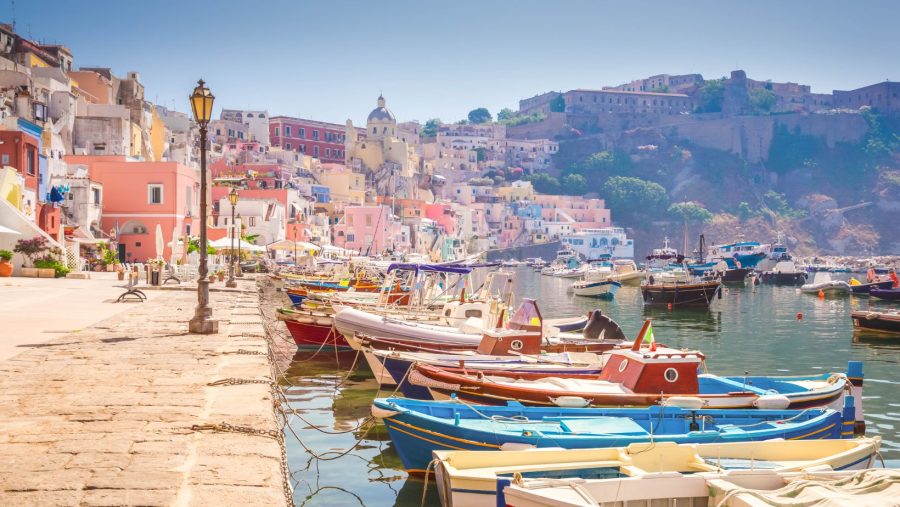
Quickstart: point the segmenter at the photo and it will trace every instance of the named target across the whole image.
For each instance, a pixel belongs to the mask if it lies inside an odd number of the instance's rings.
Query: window
[[[331,156],[331,150],[330,148],[326,148],[325,151],[325,156],[328,158],[332,157]]]
[[[317,130],[313,130],[313,138],[314,140],[318,140],[319,138],[319,131]]]
[[[101,203],[101,192],[99,188],[92,188],[93,199],[92,203],[99,206]]]
[[[300,152],[305,153],[306,153],[306,145],[304,144],[302,144],[298,146]]]
[[[4,154],[3,154],[1,159],[0,157],[0,164],[4,165],[9,165],[9,163],[10,159],[8,154]]]
[[[305,129],[303,128],[299,128],[298,136],[302,139],[305,138]]]
[[[247,116],[249,118],[253,118],[253,114],[252,113],[248,113]]]
[[[284,133],[285,137],[290,137],[291,135],[291,127],[289,126],[285,126],[284,129]]]
[[[318,157],[319,155],[319,147],[317,146],[313,146],[313,155],[314,157]]]
[[[347,242],[354,242],[355,240],[355,234],[351,233],[348,233],[346,237],[347,238]]]
[[[148,204],[163,204],[163,184],[148,184]]]
[[[256,217],[251,217],[248,217],[248,225],[249,227],[253,227],[256,226]]]
[[[290,150],[292,149],[292,145],[290,143],[286,143],[284,146],[286,150]]]
[[[274,136],[279,136],[279,127],[275,127],[274,130]]]
[[[33,176],[36,174],[35,159],[35,150],[29,146],[26,150],[26,166],[27,174]]]
[[[365,218],[366,218],[365,223],[366,221],[366,226],[372,226],[372,216],[371,214],[367,214]]]

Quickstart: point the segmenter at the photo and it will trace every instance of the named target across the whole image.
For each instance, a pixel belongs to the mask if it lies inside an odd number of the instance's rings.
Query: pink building
[[[554,195],[536,194],[533,201],[542,207],[542,220],[553,222],[575,222],[578,229],[585,228],[592,228],[607,227],[611,225],[610,210],[605,208],[605,203],[603,199],[586,199],[580,196]]]
[[[119,258],[128,261],[144,261],[156,257],[156,227],[160,224],[163,235],[164,251],[160,253],[167,259],[171,256],[171,244],[173,233],[179,237],[199,234],[199,174],[193,169],[174,162],[150,162],[130,160],[123,156],[67,156],[66,161],[70,167],[81,165],[87,168],[91,179],[102,183],[104,189],[103,210],[101,228],[107,234],[114,233],[118,227]]]
[[[424,203],[425,213],[425,217],[435,221],[438,226],[443,230],[445,234],[455,237],[458,233],[459,225],[451,204],[447,203]]]
[[[392,217],[390,206],[385,205],[375,206],[352,206],[344,208],[344,216],[333,228],[333,242],[336,246],[365,253],[380,253],[386,250],[393,250],[399,245],[401,238],[401,224]]]

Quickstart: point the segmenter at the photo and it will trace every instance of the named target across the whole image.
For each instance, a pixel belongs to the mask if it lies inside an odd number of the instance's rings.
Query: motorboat
[[[777,262],[771,270],[761,272],[760,277],[760,281],[764,283],[779,285],[800,285],[806,282],[807,276],[805,272],[797,268],[793,260],[788,259]]]
[[[652,250],[651,254],[646,257],[647,265],[650,269],[657,269],[664,268],[672,263],[680,263],[683,258],[684,257],[679,255],[677,250],[669,245],[669,238],[665,236],[663,248],[657,248]]]
[[[887,280],[878,282],[864,283],[858,283],[854,284],[852,279],[850,285],[853,295],[870,295],[870,291],[873,289],[889,289],[893,287],[893,283],[891,280]]]
[[[706,444],[678,444],[670,442],[636,443],[623,447],[558,450],[554,449],[490,451],[439,450],[433,452],[435,480],[442,506],[492,507],[506,502],[497,502],[497,493],[502,494],[502,485],[530,483],[528,489],[537,489],[535,482],[542,481],[638,477],[663,473],[697,474],[702,473],[721,474],[739,470],[766,470],[770,472],[787,472],[817,470],[858,470],[874,466],[879,452],[881,439],[877,437],[850,439],[741,442]]]
[[[879,299],[894,301],[900,301],[900,289],[896,288],[886,289],[874,288],[869,291],[869,295],[873,297]]]
[[[683,278],[678,275],[667,275],[663,273],[657,278],[656,274],[651,275],[646,281],[641,284],[641,291],[644,304],[653,305],[669,305],[673,307],[694,306],[709,306],[715,298],[721,298],[721,290],[722,282],[717,278],[710,279],[697,277]],[[669,282],[671,276],[674,280]]]
[[[801,292],[809,294],[820,294],[832,296],[849,295],[852,291],[850,284],[844,281],[837,280],[833,280],[829,272],[822,271],[816,272],[812,282],[805,284],[800,287]]]
[[[623,284],[619,282],[606,279],[594,281],[582,280],[575,282],[571,287],[574,294],[578,296],[599,298],[604,299],[612,299]]]

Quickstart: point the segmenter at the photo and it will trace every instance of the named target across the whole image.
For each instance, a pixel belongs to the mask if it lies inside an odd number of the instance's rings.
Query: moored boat
[[[853,295],[870,295],[870,291],[873,289],[889,289],[893,287],[893,282],[890,280],[868,283],[850,284]]]
[[[434,450],[490,450],[556,447],[566,449],[625,446],[643,442],[708,443],[769,440],[777,438],[792,440],[831,438],[849,438],[842,428],[853,425],[854,410],[852,398],[847,398],[847,404],[842,411],[818,408],[802,410],[725,410],[693,409],[659,405],[643,408],[592,408],[526,407],[513,401],[503,406],[475,406],[464,403],[411,400],[403,398],[379,398],[374,400],[372,414],[383,421],[406,471],[422,473],[427,468]]]
[[[770,284],[781,285],[800,285],[806,282],[807,274],[803,271],[798,269],[791,259],[782,260],[775,264],[771,270],[761,272],[760,277],[761,282]]]
[[[717,296],[721,299],[721,281],[717,279],[711,280],[698,280],[694,282],[665,282],[650,279],[640,285],[644,304],[682,306],[709,306]]]
[[[723,473],[734,470],[763,469],[773,472],[787,472],[816,469],[843,470],[857,470],[873,466],[880,447],[880,437],[840,440],[810,440],[700,444],[676,444],[671,442],[637,443],[625,447],[557,450],[459,451],[441,450],[433,452],[435,480],[443,506],[491,507],[498,505],[497,494],[516,477],[526,480],[587,479],[638,477],[666,472],[687,473]]]
[[[604,299],[612,299],[615,295],[622,285],[620,282],[608,280],[589,281],[584,280],[573,283],[572,287],[573,293],[578,296],[599,298]]]
[[[883,312],[867,311],[853,311],[851,317],[853,322],[854,328],[881,332],[892,333],[900,335],[900,312],[894,311]]]
[[[838,280],[832,280],[830,273],[821,271],[815,273],[814,279],[811,283],[805,284],[800,287],[801,292],[809,294],[819,294],[835,296],[846,295],[851,292],[851,287],[849,283]]]
[[[895,301],[900,301],[900,289],[888,289],[874,288],[869,291],[870,296],[880,299]]]

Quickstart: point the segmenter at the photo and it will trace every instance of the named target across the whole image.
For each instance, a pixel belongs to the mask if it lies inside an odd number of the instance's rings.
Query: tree
[[[481,108],[474,109],[468,113],[468,121],[473,124],[479,124],[491,122],[493,118],[490,112],[484,107],[479,107]]]
[[[693,201],[685,201],[672,204],[668,209],[668,212],[678,217],[686,223],[693,222],[706,223],[713,219],[713,214],[709,211],[700,203]]]
[[[750,91],[749,98],[751,110],[756,114],[765,114],[770,112],[774,106],[777,100],[775,94],[768,89],[755,89]]]
[[[638,178],[621,176],[615,176],[608,179],[602,187],[602,194],[605,198],[610,209],[623,218],[625,222],[632,223],[636,222],[640,216],[652,215],[663,210],[668,202],[668,197],[664,188],[657,183]]]
[[[565,112],[565,100],[563,94],[560,94],[550,102],[549,106],[551,112]]]
[[[699,93],[699,103],[696,110],[697,113],[721,112],[724,99],[724,85],[722,80],[707,80],[701,87]]]
[[[422,137],[435,137],[437,133],[438,128],[442,121],[438,118],[433,118],[428,120],[427,120],[424,126],[421,131]]]
[[[546,173],[541,172],[527,176],[526,180],[531,181],[536,192],[547,194],[560,194],[561,189],[558,179]]]
[[[567,175],[562,178],[561,183],[562,190],[568,195],[581,195],[587,192],[587,181],[582,175],[573,173]]]
[[[602,180],[607,177],[630,172],[631,166],[631,161],[626,155],[618,154],[608,151],[601,151],[592,154],[573,165],[569,171],[581,174],[589,180]]]
[[[503,108],[498,112],[497,117],[498,121],[510,120],[518,114],[510,108]]]

